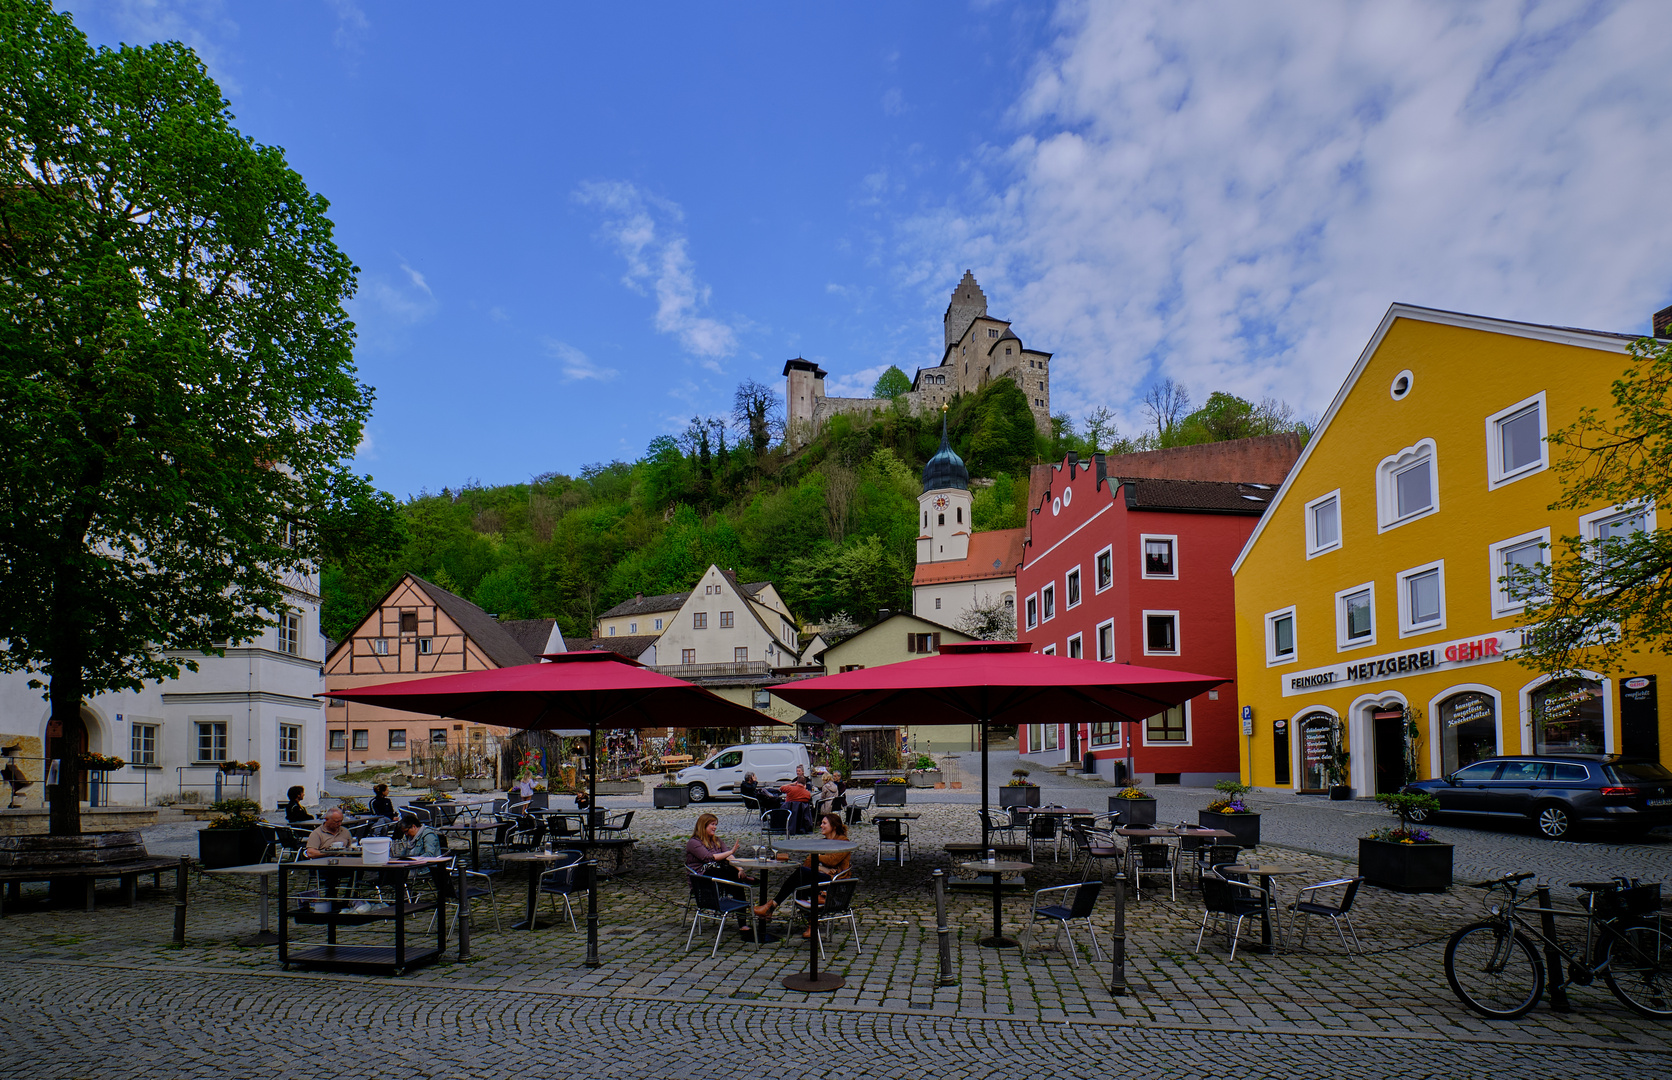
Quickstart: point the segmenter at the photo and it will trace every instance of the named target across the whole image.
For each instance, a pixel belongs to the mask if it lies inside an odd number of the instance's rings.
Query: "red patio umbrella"
[[[320,696],[486,724],[534,730],[585,730],[589,735],[589,806],[596,806],[597,731],[602,728],[687,727],[746,727],[785,722],[726,700],[701,687],[647,669],[635,661],[609,651],[593,650],[548,654],[544,662],[331,691]],[[588,963],[596,967],[596,876],[589,885]]]
[[[984,812],[988,805],[988,768],[987,727],[996,722],[1035,723],[1080,722],[1088,719],[1139,722],[1230,680],[1225,678],[1171,670],[1085,660],[1031,652],[1027,642],[974,642],[943,645],[936,656],[847,672],[771,688],[771,692],[831,723],[841,723],[864,717],[909,717],[924,724],[979,723],[982,729],[982,791]],[[983,848],[989,840],[983,812]]]

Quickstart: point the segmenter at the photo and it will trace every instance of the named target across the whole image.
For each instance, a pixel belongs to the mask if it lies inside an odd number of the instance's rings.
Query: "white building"
[[[655,647],[658,669],[682,678],[692,666],[721,665],[751,665],[763,673],[770,667],[792,666],[798,663],[799,643],[793,616],[773,585],[766,583],[739,584],[735,575],[711,565],[669,620]]]
[[[920,502],[920,532],[917,541],[917,563],[913,579],[913,615],[953,627],[972,609],[1003,605],[1014,618],[1016,598],[1016,570],[1022,559],[1023,528],[973,532],[968,471],[961,458],[950,448],[943,426],[941,449],[925,464]]]

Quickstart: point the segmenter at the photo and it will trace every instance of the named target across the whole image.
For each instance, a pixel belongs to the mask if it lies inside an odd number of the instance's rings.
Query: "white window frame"
[[[1296,610],[1294,605],[1266,613],[1264,617],[1264,632],[1266,651],[1266,666],[1271,667],[1296,663],[1299,657]],[[1275,649],[1276,643],[1275,622],[1284,617],[1288,617],[1291,621],[1292,650],[1288,656],[1279,656]]]
[[[1077,633],[1068,637],[1066,643],[1066,655],[1071,658],[1084,658],[1083,639],[1083,634]]]
[[[1306,558],[1310,559],[1340,549],[1343,544],[1341,489],[1337,489],[1320,496],[1305,504]],[[1336,529],[1336,540],[1329,544],[1319,544],[1316,533],[1315,510],[1331,500],[1335,503]]]
[[[1113,563],[1112,544],[1097,552],[1093,559],[1094,573],[1094,594],[1099,594],[1113,588]],[[1102,582],[1099,575],[1099,567],[1106,558],[1109,569],[1109,579],[1107,583]]]
[[[629,634],[638,634],[638,624],[632,621],[629,625]]]
[[[1150,741],[1147,716],[1141,724],[1141,745],[1148,747],[1185,747],[1193,745],[1193,720],[1191,702],[1187,700],[1183,705],[1185,738],[1181,740]]]
[[[1114,620],[1110,619],[1096,625],[1096,639],[1098,643],[1098,655],[1096,659],[1103,662],[1114,662],[1115,656],[1115,643]],[[1108,631],[1108,655],[1103,655],[1104,630]]]
[[[288,765],[297,766],[302,764],[303,724],[280,722],[278,726],[277,759],[279,765]],[[293,745],[287,747],[287,738]]]
[[[1586,543],[1594,543],[1598,538],[1598,526],[1617,518],[1629,516],[1646,515],[1646,531],[1654,531],[1658,528],[1657,517],[1657,505],[1653,500],[1643,503],[1617,504],[1580,516],[1579,520],[1580,534]]]
[[[1492,490],[1546,470],[1550,463],[1548,442],[1548,414],[1544,390],[1487,417],[1485,422],[1487,459],[1488,489]],[[1533,406],[1537,406],[1540,455],[1537,460],[1513,471],[1506,471],[1502,458],[1501,422]]]
[[[1400,638],[1429,634],[1446,629],[1448,621],[1445,570],[1445,563],[1442,559],[1405,570],[1396,575]],[[1411,578],[1434,570],[1438,571],[1440,617],[1437,621],[1413,627],[1410,618],[1410,601],[1408,584]]]
[[[140,766],[154,766],[158,764],[157,757],[161,724],[154,722],[132,722],[130,729],[130,764]]]
[[[216,763],[229,760],[228,753],[230,722],[224,719],[193,719],[192,761],[199,764]],[[205,733],[204,729],[218,727],[219,756],[204,756],[203,741]],[[208,734],[211,741],[211,754],[217,749],[214,744],[218,734],[211,730]]]
[[[1053,620],[1056,616],[1056,598],[1055,581],[1043,586],[1040,591],[1041,602],[1040,607],[1040,624]]]
[[[1436,441],[1426,438],[1383,459],[1377,468],[1378,532],[1382,533],[1438,513],[1440,502]],[[1397,475],[1422,461],[1427,461],[1431,480],[1431,503],[1426,509],[1402,517],[1398,515]]]
[[[1176,657],[1182,655],[1182,640],[1180,622],[1180,612],[1176,610],[1143,610],[1141,617],[1141,627],[1143,654],[1147,656],[1167,656]],[[1171,617],[1174,631],[1174,648],[1170,651],[1157,651],[1150,648],[1148,632],[1148,621],[1152,617]]]
[[[1077,565],[1065,574],[1064,605],[1064,611],[1080,606],[1084,599],[1083,575],[1081,566]],[[1068,583],[1072,580],[1076,588],[1070,588]],[[1077,591],[1079,599],[1072,599]]]
[[[371,639],[372,655],[383,656],[388,656],[388,639],[385,637]]]
[[[1040,651],[1042,655],[1057,655],[1057,648],[1054,643],[1043,647]]]
[[[278,651],[286,655],[301,656],[302,617],[299,613],[285,612],[280,614],[277,626]]]
[[[417,639],[417,651],[419,655],[432,655],[433,649],[433,638],[429,637],[421,637]]]
[[[1517,601],[1508,596],[1500,579],[1505,576],[1503,553],[1507,550],[1532,542],[1542,542],[1545,546],[1541,553],[1541,561],[1548,567],[1551,557],[1551,531],[1549,526],[1500,541],[1489,545],[1489,569],[1488,580],[1490,584],[1491,610],[1493,618],[1501,618],[1520,613],[1525,609],[1526,601]]]
[[[1353,651],[1368,646],[1376,645],[1377,638],[1377,609],[1375,593],[1375,583],[1372,581],[1335,592],[1335,612],[1337,627],[1337,652]],[[1365,591],[1370,593],[1371,633],[1365,638],[1357,640],[1350,639],[1348,635],[1349,628],[1345,601],[1349,597]]]
[[[1026,629],[1032,629],[1038,626],[1039,601],[1037,592],[1026,597]]]
[[[1178,580],[1180,573],[1178,536],[1174,534],[1140,534],[1139,559],[1140,578],[1155,580]],[[1147,542],[1152,541],[1166,541],[1170,544],[1171,552],[1172,574],[1151,574],[1147,568]]]
[[[664,620],[661,618],[657,618],[654,623],[656,631],[661,631],[664,627]]]

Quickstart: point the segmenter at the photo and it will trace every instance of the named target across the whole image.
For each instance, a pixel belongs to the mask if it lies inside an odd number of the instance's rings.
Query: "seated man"
[[[405,858],[443,857],[448,854],[445,838],[436,830],[413,817],[402,817],[400,834],[393,845],[395,857]]]
[[[354,845],[354,837],[343,824],[344,815],[340,807],[333,807],[324,814],[321,824],[310,833],[305,843],[304,854],[305,858],[317,858],[332,854],[343,854]]]
[[[784,784],[780,790],[784,803],[792,810],[791,831],[796,833],[809,832],[813,829],[812,793],[804,783],[797,779]]]
[[[746,772],[745,777],[738,787],[738,793],[742,796],[759,801],[761,797],[761,791],[755,771]]]

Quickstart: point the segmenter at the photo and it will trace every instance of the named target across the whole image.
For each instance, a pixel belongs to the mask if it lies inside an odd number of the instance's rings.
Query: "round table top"
[[[898,810],[879,810],[872,813],[872,818],[901,819],[917,820],[921,817],[921,812]]]
[[[1274,876],[1291,875],[1308,873],[1307,869],[1296,865],[1283,863],[1262,863],[1257,866],[1251,866],[1244,864],[1232,864],[1222,868],[1231,872],[1250,874],[1261,876]]]
[[[549,852],[510,852],[502,853],[499,857],[501,862],[538,862],[553,861],[565,857],[570,853],[560,849]]]
[[[859,845],[853,840],[832,840],[821,837],[790,837],[774,840],[774,846],[777,850],[801,853],[837,853],[855,851]]]
[[[756,870],[767,870],[787,867],[787,863],[771,859],[742,858],[735,856],[728,860],[731,865],[745,869]]]
[[[1003,872],[1023,872],[1033,869],[1034,864],[1028,862],[1000,860],[993,862],[988,862],[984,860],[978,860],[959,864],[960,868],[976,872],[998,873]]]

